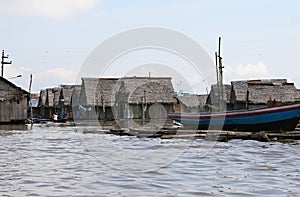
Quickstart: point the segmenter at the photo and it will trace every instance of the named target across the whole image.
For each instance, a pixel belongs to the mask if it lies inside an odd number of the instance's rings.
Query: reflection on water
[[[17,135],[0,135],[0,195],[15,196],[125,196],[224,196],[260,196],[264,195],[277,196],[297,196],[300,192],[300,144],[286,144],[274,142],[266,143],[254,141],[248,141],[234,140],[227,143],[219,142],[214,144],[198,139],[193,140],[179,139],[166,140],[107,135],[102,133],[98,134],[92,133],[83,134],[84,130],[93,130],[93,128],[83,128],[76,130],[72,127],[44,127],[34,126],[32,130],[17,131],[17,129],[6,130],[1,132],[17,133]],[[145,170],[139,165],[145,165],[145,160],[150,164],[160,167],[150,170]],[[121,157],[117,158],[116,150],[126,154]],[[168,161],[168,165],[164,164]]]
[[[3,136],[7,136],[15,134],[17,134],[23,131],[27,131],[30,127],[27,125],[22,124],[12,125],[13,124],[7,125],[1,125],[0,123],[0,137]]]
[[[27,129],[31,127],[30,126],[25,124],[15,124],[1,125],[0,123],[0,132],[4,130],[4,131],[17,130],[29,130]]]

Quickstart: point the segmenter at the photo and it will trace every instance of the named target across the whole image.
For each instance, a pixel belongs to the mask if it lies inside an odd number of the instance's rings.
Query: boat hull
[[[294,104],[296,105],[283,106],[279,107],[259,109],[255,110],[243,111],[234,111],[223,113],[199,114],[175,113],[169,114],[170,119],[177,121],[181,123],[186,127],[189,127],[193,129],[210,130],[220,129],[227,130],[252,131],[287,131],[294,130],[299,122],[300,116],[300,104]]]

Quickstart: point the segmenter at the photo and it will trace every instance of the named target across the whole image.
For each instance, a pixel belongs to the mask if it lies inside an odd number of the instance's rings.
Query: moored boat
[[[299,122],[300,116],[300,104],[294,104],[290,105],[286,105],[277,107],[265,108],[250,110],[233,111],[210,113],[170,113],[169,118],[175,121],[182,123],[186,127],[191,127],[195,129],[201,129],[205,130],[216,129],[230,130],[249,131],[289,131],[294,130]]]

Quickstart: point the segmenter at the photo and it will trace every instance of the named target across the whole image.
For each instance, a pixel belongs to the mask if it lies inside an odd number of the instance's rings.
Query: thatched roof
[[[231,82],[232,88],[232,90],[230,100],[231,103],[240,102],[245,102],[246,100],[247,94],[247,90],[248,84],[247,86],[247,81],[233,81]]]
[[[114,102],[115,94],[113,93],[114,87],[116,83],[119,79],[117,78],[82,78],[82,86],[80,94],[80,101],[79,101],[81,105],[90,106],[102,106],[103,103],[106,106],[111,106]]]
[[[54,107],[58,106],[59,104],[60,96],[61,88],[57,87],[52,89],[54,96],[53,103]]]
[[[232,103],[237,102],[245,102],[247,97],[247,90],[248,92],[248,102],[251,104],[266,104],[270,99],[273,100],[284,102],[284,103],[289,102],[294,102],[299,99],[299,92],[295,87],[294,83],[288,83],[286,79],[272,79],[268,80],[256,80],[240,81],[236,81],[232,82],[232,90],[231,101]]]
[[[120,80],[117,78],[99,78],[97,86],[96,97],[96,105],[99,106],[113,106],[115,103],[115,95],[117,81]]]
[[[46,104],[46,98],[47,94],[46,90],[41,90],[39,96],[38,107],[45,106]]]
[[[80,100],[80,98],[81,86],[74,86],[72,93],[71,100],[71,104],[73,107],[78,105]]]
[[[86,105],[95,106],[96,104],[96,92],[99,79],[97,78],[82,78],[82,82],[80,96],[79,103],[82,105],[88,106]]]
[[[217,84],[215,84],[211,86],[211,90],[208,98],[208,104],[214,105],[218,103],[219,87]],[[224,84],[223,87],[223,98],[226,103],[230,103],[231,87],[232,86],[228,84]]]
[[[55,107],[59,105],[59,100],[60,92],[61,88],[57,87],[53,88],[47,88],[46,91],[46,101],[45,103],[47,107]]]
[[[73,91],[76,86],[79,86],[77,85],[61,85],[60,88],[61,86],[60,98],[63,99],[64,103],[64,105],[66,105],[70,106],[71,104],[71,99]]]
[[[295,98],[296,101],[300,101],[300,89],[296,89]]]
[[[153,103],[166,103],[170,104],[176,102],[174,90],[171,82],[171,78],[167,77],[166,78],[160,77],[151,77],[153,78],[145,77],[126,77],[119,80],[117,85],[119,89],[116,100],[118,101],[127,102],[130,104]]]
[[[188,94],[184,94],[182,95],[178,95],[177,98],[180,103],[181,104],[189,108],[205,106],[208,95],[204,95]]]
[[[131,104],[139,104],[143,102],[148,103],[176,103],[175,96],[173,87],[171,83],[171,78],[166,78],[158,77],[160,78],[137,77],[126,77],[124,78],[82,78],[82,87],[80,95],[80,104],[83,105],[102,106],[103,104],[106,106],[113,106],[117,102],[123,102]]]
[[[53,107],[53,104],[54,94],[52,90],[52,88],[47,88],[46,91],[46,100],[45,105],[48,107]]]

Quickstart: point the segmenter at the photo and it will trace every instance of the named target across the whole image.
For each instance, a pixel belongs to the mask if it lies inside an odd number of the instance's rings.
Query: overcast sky
[[[12,79],[10,80],[28,91],[29,75],[33,73],[33,89],[36,93],[42,88],[58,86],[60,84],[70,84],[74,83],[81,65],[93,49],[110,37],[126,30],[148,26],[166,28],[182,33],[199,43],[214,61],[214,53],[217,48],[218,37],[222,35],[222,48],[223,62],[225,66],[225,83],[231,80],[261,78],[286,78],[291,82],[295,82],[300,89],[300,62],[298,58],[300,54],[300,2],[296,0],[279,1],[261,0],[242,1],[238,0],[153,0],[149,1],[135,0],[130,1],[102,0],[12,0],[0,0],[0,50],[6,50],[14,64],[5,66],[5,77],[10,78],[22,73],[22,78]],[[190,85],[200,84],[202,79],[194,78]],[[124,75],[116,72],[109,75]],[[181,67],[176,72],[180,72]]]

